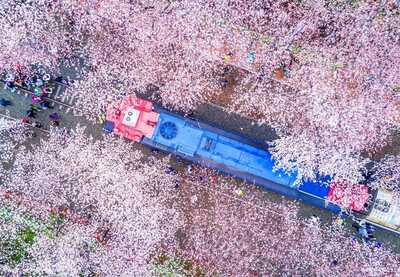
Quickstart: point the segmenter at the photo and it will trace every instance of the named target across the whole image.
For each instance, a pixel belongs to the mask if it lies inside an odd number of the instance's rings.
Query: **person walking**
[[[39,103],[41,104],[40,105],[41,109],[46,110],[50,108],[50,106],[48,102],[47,101],[43,101]]]
[[[103,113],[99,115],[98,120],[99,124],[101,124],[101,125],[105,123],[106,119],[106,117],[104,113]]]
[[[4,86],[4,89],[8,89],[12,92],[15,92],[17,88],[16,87],[14,83],[14,82],[7,81]]]
[[[12,105],[11,101],[8,100],[3,98],[0,98],[0,107],[6,107]]]
[[[41,105],[34,104],[30,104],[30,109],[37,112],[41,111],[43,109],[39,106]]]
[[[26,117],[31,118],[35,118],[36,115],[33,109],[30,109],[26,111]]]
[[[54,112],[55,113],[51,113],[49,116],[50,121],[50,125],[55,127],[59,126],[60,117],[58,113]]]
[[[29,124],[30,122],[29,123],[29,118],[27,117],[23,117],[21,120],[21,122],[25,124]]]
[[[41,128],[42,126],[43,125],[39,122],[37,121],[33,121],[35,122],[32,122],[32,126],[36,128]]]
[[[366,223],[365,226],[369,234],[370,232],[371,234],[375,232],[376,231],[376,227],[369,223]]]
[[[49,119],[52,120],[59,121],[60,119],[60,117],[58,113],[54,112],[49,115]]]
[[[58,127],[59,125],[59,121],[57,121],[51,120],[50,123],[50,125],[54,127]]]

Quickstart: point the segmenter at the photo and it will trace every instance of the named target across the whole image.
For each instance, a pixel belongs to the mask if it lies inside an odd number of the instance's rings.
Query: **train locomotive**
[[[365,185],[359,184],[351,185],[344,182],[333,181],[330,176],[322,176],[313,181],[304,180],[296,183],[297,172],[288,173],[282,170],[274,170],[275,161],[270,153],[258,144],[240,135],[220,129],[205,123],[201,122],[173,113],[146,100],[130,96],[112,104],[107,108],[106,120],[103,128],[105,132],[114,133],[132,141],[173,154],[182,158],[242,179],[266,189],[311,204],[338,214],[344,211],[351,211],[358,218],[378,227],[400,234],[400,202],[390,191],[382,190],[371,190]]]

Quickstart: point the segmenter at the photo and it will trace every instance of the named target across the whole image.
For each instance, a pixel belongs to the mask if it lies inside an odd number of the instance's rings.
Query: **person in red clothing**
[[[23,117],[21,120],[21,122],[25,124],[29,124],[30,123],[28,117]]]

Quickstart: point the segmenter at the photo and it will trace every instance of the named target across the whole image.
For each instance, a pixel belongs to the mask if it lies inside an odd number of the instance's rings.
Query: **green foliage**
[[[57,230],[65,223],[65,219],[64,216],[57,214],[53,213],[49,215],[48,223],[43,229],[43,234],[52,239],[56,236]]]
[[[38,234],[44,234],[50,238],[54,238],[54,231],[59,225],[64,223],[64,218],[54,214],[51,215],[47,223],[31,216],[23,213],[20,213],[12,208],[12,206],[2,206],[0,209],[0,220],[3,220],[7,224],[14,224],[16,229],[14,234],[1,234],[0,245],[0,254],[10,266],[15,266],[18,264],[24,259],[28,257],[28,250],[35,242]]]
[[[205,276],[204,270],[197,266],[192,262],[188,260],[185,260],[179,257],[169,257],[165,254],[161,254],[161,255],[157,257],[153,270],[156,275],[162,277],[174,277],[193,276],[200,277]]]
[[[31,245],[33,244],[36,237],[36,233],[30,228],[26,228],[21,232],[20,237],[23,242],[29,245]]]
[[[28,248],[34,244],[37,234],[35,231],[28,227],[26,227],[19,232],[15,238],[10,238],[5,240],[1,242],[0,246],[2,255],[3,255],[11,266],[14,266],[18,264],[25,258],[28,256]]]

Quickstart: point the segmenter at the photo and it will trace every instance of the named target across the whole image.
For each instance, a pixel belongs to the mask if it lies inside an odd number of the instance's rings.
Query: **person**
[[[34,89],[34,96],[32,96],[32,101],[34,101],[34,98],[40,98],[43,94],[42,89],[38,87],[37,87],[35,88]]]
[[[311,221],[315,223],[317,223],[321,220],[320,219],[317,215],[313,214],[312,215],[310,218]]]
[[[42,77],[43,81],[46,82],[50,81],[51,77],[50,74],[44,74]]]
[[[44,84],[43,80],[39,78],[38,77],[35,83],[36,86],[39,87],[43,86]]]
[[[222,88],[224,89],[228,87],[229,83],[229,81],[225,78],[221,79],[220,78],[220,83]]]
[[[256,58],[256,54],[253,50],[251,53],[250,51],[247,55],[246,60],[248,64],[252,64],[255,60]]]
[[[44,101],[40,102],[40,105],[41,109],[46,110],[50,108],[49,103],[47,101]]]
[[[22,123],[29,124],[30,123],[28,117],[23,117],[21,120]]]
[[[42,90],[42,95],[40,96],[44,97],[48,97],[48,95],[52,93],[53,89],[49,87],[44,87]]]
[[[166,174],[174,174],[175,173],[175,169],[172,167],[170,166],[166,168],[165,171]]]
[[[23,80],[21,79],[17,79],[16,81],[15,79],[15,84],[19,86],[22,86],[23,84]]]
[[[193,118],[194,114],[194,111],[193,110],[189,110],[185,115],[185,117]]]
[[[34,95],[33,94],[31,99],[33,104],[39,104],[41,101],[42,103],[42,101],[41,97],[39,97]]]
[[[244,190],[240,188],[238,188],[233,191],[239,196],[243,196],[244,194]]]
[[[382,247],[382,243],[376,240],[374,242],[374,247],[377,248],[381,248]]]
[[[56,127],[60,126],[59,125],[59,121],[52,120],[51,122],[50,120],[50,125]]]
[[[366,223],[366,228],[368,232],[372,234],[372,233],[376,231],[376,227],[369,223]]]
[[[99,115],[98,120],[99,124],[104,124],[105,120],[106,122],[106,117],[104,113],[103,113]]]
[[[42,126],[43,125],[39,122],[36,121],[32,122],[32,126],[36,128],[41,128]]]
[[[60,117],[58,113],[54,112],[55,113],[52,113],[49,115],[50,123],[51,126],[55,126],[55,127],[59,126]]]
[[[49,119],[53,121],[59,121],[60,119],[60,117],[58,113],[54,112],[49,115]]]
[[[367,229],[364,222],[360,222],[358,228],[358,233],[363,239],[367,239],[369,236]]]
[[[27,77],[29,78],[26,78],[24,83],[25,83],[26,88],[30,89],[33,85],[34,83],[33,78],[31,77]]]
[[[31,104],[30,105],[30,109],[36,111],[41,111],[42,110],[40,106],[41,105]]]
[[[15,92],[16,91],[16,87],[14,83],[15,82],[6,82],[4,89],[10,89],[11,92]]]
[[[345,225],[345,221],[344,221],[342,213],[336,218],[336,219],[335,221],[337,225],[341,226]]]
[[[11,101],[7,100],[3,98],[1,98],[0,101],[0,107],[6,107],[10,105],[12,105]]]
[[[14,74],[12,73],[8,73],[6,76],[5,80],[8,82],[14,82],[15,78],[16,78]]]
[[[35,113],[33,109],[30,109],[26,111],[26,116],[29,118],[35,118],[36,114],[35,116]]]
[[[223,68],[223,74],[221,75],[226,76],[230,74],[231,74],[232,70],[232,68],[231,68],[227,66]]]

